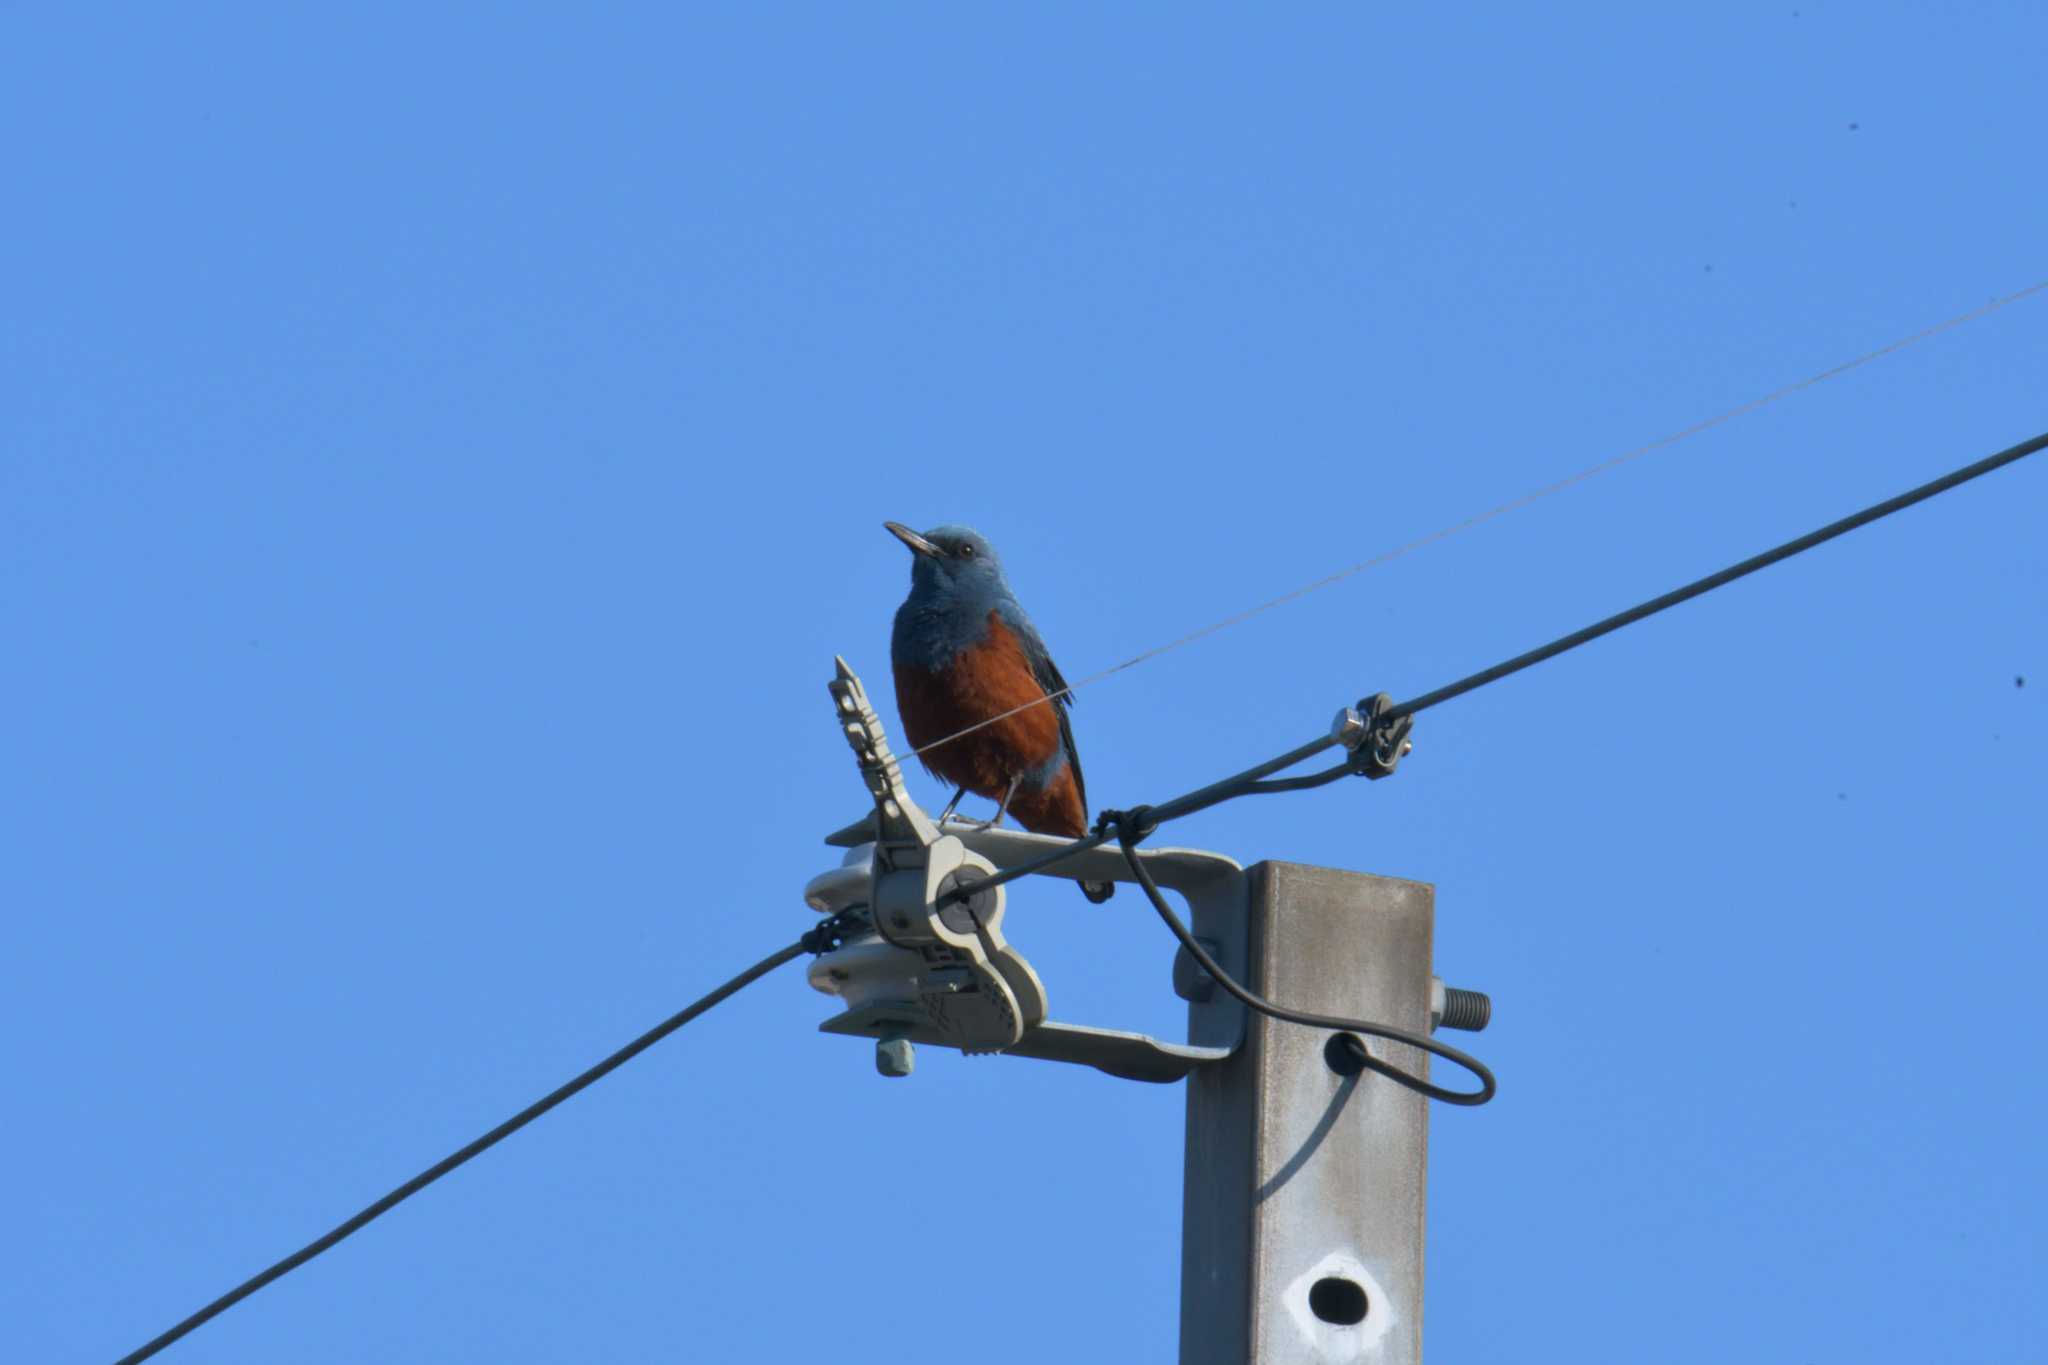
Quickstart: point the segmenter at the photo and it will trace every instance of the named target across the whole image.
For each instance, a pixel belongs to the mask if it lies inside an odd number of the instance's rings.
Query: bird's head
[[[922,534],[896,522],[886,522],[884,526],[912,551],[912,589],[945,596],[990,596],[1008,593],[999,558],[991,544],[973,529],[957,526],[943,526]]]

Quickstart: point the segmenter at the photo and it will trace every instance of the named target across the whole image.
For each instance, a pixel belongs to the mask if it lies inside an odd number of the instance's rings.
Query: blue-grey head
[[[895,617],[892,638],[892,660],[929,669],[943,667],[958,652],[985,637],[992,612],[1028,634],[1030,626],[1010,590],[993,546],[973,529],[947,525],[921,534],[897,522],[887,522],[884,526],[912,551],[912,587]]]
[[[991,605],[1011,596],[998,556],[988,540],[970,528],[946,525],[921,534],[893,520],[884,526],[912,551],[912,597],[934,602],[951,601]]]

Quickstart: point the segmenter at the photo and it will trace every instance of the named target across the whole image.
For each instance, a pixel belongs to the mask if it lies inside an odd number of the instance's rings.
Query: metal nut
[[[884,1077],[901,1078],[910,1076],[914,1069],[914,1047],[906,1037],[885,1037],[877,1041],[875,1059],[876,1070]]]

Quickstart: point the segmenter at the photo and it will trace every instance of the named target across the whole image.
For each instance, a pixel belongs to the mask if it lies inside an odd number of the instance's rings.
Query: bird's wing
[[[1086,811],[1085,784],[1068,712],[1075,698],[1032,623],[1020,608],[1003,609],[1002,614],[1018,638],[1036,681],[1053,702],[1058,715],[1062,745],[1075,778],[1077,792]]]

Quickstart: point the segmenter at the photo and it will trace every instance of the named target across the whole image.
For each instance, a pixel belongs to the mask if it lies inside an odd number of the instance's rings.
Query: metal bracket
[[[1027,962],[1001,936],[1005,889],[997,886],[938,910],[940,896],[995,870],[986,860],[968,851],[958,838],[940,833],[909,796],[880,721],[859,680],[841,658],[831,689],[842,725],[876,805],[864,886],[853,886],[841,872],[806,888],[806,900],[836,912],[854,905],[849,893],[863,896],[875,938],[906,956],[884,959],[899,968],[900,1006],[915,1008],[918,1024],[965,1052],[999,1051],[1012,1046],[1046,1017],[1044,988]],[[865,948],[857,941],[823,957],[836,957]]]
[[[955,820],[936,827],[909,796],[880,721],[858,678],[841,658],[830,692],[876,807],[869,815],[827,837],[827,844],[850,849],[842,867],[813,878],[804,895],[813,909],[830,914],[866,906],[873,927],[815,959],[807,976],[816,990],[842,998],[848,1009],[820,1025],[821,1031],[873,1037],[888,1050],[877,1059],[886,1075],[909,1073],[908,1043],[918,1042],[1082,1064],[1128,1079],[1167,1082],[1233,1054],[1245,1037],[1244,1009],[1233,999],[1213,993],[1189,1003],[1189,1042],[1179,1045],[1130,1032],[1049,1021],[1044,988],[1029,965],[1001,933],[1006,887],[993,887],[941,912],[932,909],[939,897],[964,881],[1040,857],[1064,840]],[[1159,884],[1184,896],[1196,934],[1215,945],[1219,963],[1235,977],[1247,971],[1248,885],[1241,866],[1227,857],[1195,850],[1159,848],[1138,853]],[[1043,874],[1057,879],[1133,881],[1120,851],[1084,849]]]

